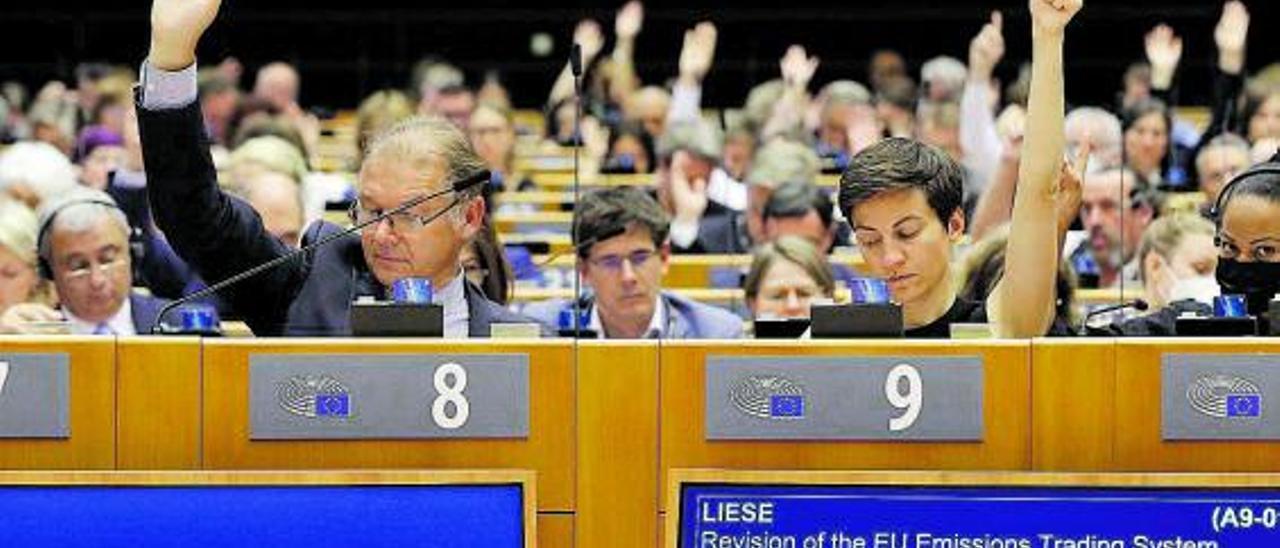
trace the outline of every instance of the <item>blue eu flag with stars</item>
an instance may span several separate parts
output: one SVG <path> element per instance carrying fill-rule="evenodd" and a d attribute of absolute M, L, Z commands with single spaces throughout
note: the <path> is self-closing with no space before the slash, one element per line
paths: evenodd
<path fill-rule="evenodd" d="M 777 418 L 804 418 L 804 398 L 800 395 L 772 395 L 770 398 L 770 416 Z"/>
<path fill-rule="evenodd" d="M 320 394 L 316 396 L 315 404 L 316 406 L 316 416 L 321 417 L 347 417 L 350 415 L 349 394 Z"/>
<path fill-rule="evenodd" d="M 1231 394 L 1226 397 L 1227 409 L 1227 416 L 1243 418 L 1260 417 L 1261 413 L 1261 395 L 1255 394 Z"/>

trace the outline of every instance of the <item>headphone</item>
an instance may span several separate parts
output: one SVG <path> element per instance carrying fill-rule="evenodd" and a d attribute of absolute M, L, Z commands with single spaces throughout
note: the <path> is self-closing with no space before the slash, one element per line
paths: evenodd
<path fill-rule="evenodd" d="M 37 234 L 37 269 L 40 276 L 43 280 L 54 281 L 53 267 L 49 261 L 40 251 L 45 249 L 44 239 L 51 230 L 58 215 L 65 210 L 73 206 L 94 204 L 110 208 L 120 212 L 124 216 L 124 211 L 114 202 L 99 198 L 85 198 L 70 200 L 52 210 L 41 224 Z M 129 226 L 128 233 L 128 247 L 132 265 L 137 268 L 144 249 L 141 231 Z"/>
<path fill-rule="evenodd" d="M 1227 196 L 1233 191 L 1233 187 L 1249 178 L 1260 175 L 1280 175 L 1280 151 L 1269 160 L 1252 167 L 1239 174 L 1226 183 L 1219 192 L 1213 206 L 1209 212 L 1209 216 L 1216 224 L 1220 226 Z"/>

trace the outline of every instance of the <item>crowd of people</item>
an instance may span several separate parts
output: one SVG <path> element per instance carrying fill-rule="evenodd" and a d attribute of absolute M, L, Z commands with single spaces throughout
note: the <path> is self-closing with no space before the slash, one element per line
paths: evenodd
<path fill-rule="evenodd" d="M 915 78 L 902 55 L 888 49 L 872 52 L 867 75 L 848 75 L 813 89 L 822 61 L 798 44 L 781 53 L 776 77 L 746 90 L 742 105 L 704 105 L 702 84 L 715 66 L 718 29 L 702 21 L 685 31 L 675 75 L 645 83 L 636 70 L 635 43 L 645 24 L 643 5 L 633 0 L 617 11 L 611 41 L 598 21 L 581 21 L 572 35 L 582 54 L 581 86 L 568 62 L 547 96 L 540 151 L 580 147 L 580 181 L 633 173 L 646 185 L 589 187 L 574 199 L 571 238 L 583 291 L 575 298 L 523 304 L 512 299 L 522 280 L 544 274 L 513 256 L 529 252 L 505 246 L 494 215 L 528 206 L 512 196 L 545 189 L 521 157 L 519 129 L 509 92 L 492 74 L 477 86 L 457 67 L 434 57 L 415 66 L 407 89 L 378 90 L 355 107 L 355 156 L 343 170 L 320 171 L 311 162 L 322 140 L 321 122 L 299 104 L 301 72 L 287 63 L 267 63 L 244 92 L 242 66 L 232 58 L 210 67 L 196 64 L 195 46 L 218 12 L 219 0 L 154 0 L 149 56 L 140 67 L 83 64 L 72 87 L 53 81 L 29 99 L 20 85 L 0 91 L 0 332 L 133 335 L 153 332 L 162 305 L 322 239 L 326 244 L 202 300 L 225 319 L 243 320 L 256 335 L 348 335 L 352 302 L 367 295 L 382 299 L 400 278 L 428 279 L 443 310 L 445 337 L 485 337 L 494 323 L 538 322 L 548 336 L 569 323 L 605 338 L 737 338 L 750 335 L 750 319 L 808 318 L 811 305 L 843 301 L 845 287 L 866 276 L 882 280 L 901 309 L 907 337 L 947 337 L 956 323 L 987 323 L 996 336 L 1076 335 L 1084 312 L 1074 295 L 1079 288 L 1140 289 L 1147 305 L 1094 317 L 1089 331 L 1105 334 L 1174 334 L 1174 321 L 1184 313 L 1212 314 L 1215 295 L 1243 294 L 1251 313 L 1262 315 L 1280 286 L 1280 63 L 1246 71 L 1250 16 L 1241 0 L 1226 1 L 1212 36 L 1217 59 L 1210 74 L 1182 72 L 1183 42 L 1176 29 L 1160 24 L 1144 37 L 1145 57 L 1125 71 L 1115 105 L 1073 105 L 1064 92 L 1063 43 L 1082 0 L 1028 0 L 1030 28 L 1012 29 L 999 11 L 976 19 L 966 59 L 942 55 L 924 62 Z M 750 266 L 727 282 L 743 290 L 747 317 L 663 288 L 672 255 L 751 254 Z M 1018 79 L 1005 86 L 994 77 L 998 64 L 1017 62 L 1005 49 L 1006 32 L 1029 32 L 1033 39 Z M 1214 95 L 1204 109 L 1179 109 L 1179 81 L 1209 79 Z M 351 224 L 370 223 L 355 235 L 323 212 L 346 206 Z M 859 270 L 832 259 L 847 247 L 862 257 Z M 838 173 L 836 189 L 819 182 Z"/>

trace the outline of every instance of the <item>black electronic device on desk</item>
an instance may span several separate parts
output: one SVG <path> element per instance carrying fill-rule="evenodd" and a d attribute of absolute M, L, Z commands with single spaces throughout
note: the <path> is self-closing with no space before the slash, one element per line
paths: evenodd
<path fill-rule="evenodd" d="M 858 303 L 839 305 L 812 306 L 811 310 L 812 338 L 817 339 L 877 338 L 902 338 L 904 334 L 902 307 L 896 303 L 886 302 L 884 303 Z"/>
<path fill-rule="evenodd" d="M 810 328 L 812 320 L 805 318 L 760 318 L 753 321 L 753 333 L 755 339 L 797 339 L 804 335 Z"/>
<path fill-rule="evenodd" d="M 1206 337 L 1243 336 L 1254 336 L 1260 334 L 1258 318 L 1247 313 L 1245 295 L 1221 295 L 1214 297 L 1214 316 L 1210 317 L 1192 314 L 1185 314 L 1175 319 L 1175 332 L 1177 336 Z"/>
<path fill-rule="evenodd" d="M 418 337 L 439 338 L 443 337 L 443 308 L 440 304 L 367 300 L 353 302 L 351 310 L 351 322 L 352 334 L 357 337 Z"/>

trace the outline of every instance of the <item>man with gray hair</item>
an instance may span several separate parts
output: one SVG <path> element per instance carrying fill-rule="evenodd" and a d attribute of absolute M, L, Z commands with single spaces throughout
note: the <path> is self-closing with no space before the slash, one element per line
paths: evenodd
<path fill-rule="evenodd" d="M 1120 120 L 1113 114 L 1102 108 L 1087 106 L 1074 108 L 1068 114 L 1064 122 L 1068 149 L 1067 154 L 1070 158 L 1076 157 L 1076 152 L 1087 143 L 1090 145 L 1090 155 L 1087 166 L 1088 175 L 1120 167 L 1122 159 L 1122 128 Z"/>
<path fill-rule="evenodd" d="M 354 223 L 371 223 L 358 235 L 347 235 L 226 289 L 232 307 L 258 335 L 349 335 L 351 302 L 362 296 L 383 297 L 395 282 L 406 279 L 430 280 L 433 301 L 443 306 L 443 333 L 447 338 L 488 337 L 492 323 L 530 322 L 486 298 L 480 290 L 466 281 L 460 261 L 461 250 L 482 229 L 486 208 L 479 191 L 488 173 L 463 132 L 442 119 L 408 119 L 372 140 L 358 175 L 357 200 L 350 213 Z M 246 204 L 219 191 L 214 168 L 204 141 L 199 107 L 195 95 L 195 46 L 218 12 L 220 0 L 154 0 L 151 48 L 142 72 L 138 114 L 148 178 L 148 191 L 158 224 L 178 252 L 208 280 L 223 280 L 293 251 L 267 232 L 260 217 Z M 322 222 L 311 225 L 301 240 L 304 245 L 340 234 L 340 226 Z M 384 213 L 407 207 L 387 217 Z"/>
<path fill-rule="evenodd" d="M 43 333 L 48 322 L 66 321 L 71 335 L 130 335 L 150 333 L 166 301 L 132 291 L 132 260 L 130 252 L 130 227 L 124 214 L 108 194 L 102 191 L 81 187 L 44 203 L 39 210 L 37 242 L 40 275 L 53 282 L 61 305 L 59 311 L 37 302 L 14 305 L 0 317 L 0 332 Z"/>
<path fill-rule="evenodd" d="M 1205 144 L 1196 155 L 1195 163 L 1200 190 L 1205 194 L 1207 204 L 1212 204 L 1217 198 L 1223 186 L 1237 174 L 1242 172 L 1250 166 L 1250 145 L 1243 137 L 1230 133 L 1224 133 L 1214 137 Z"/>

